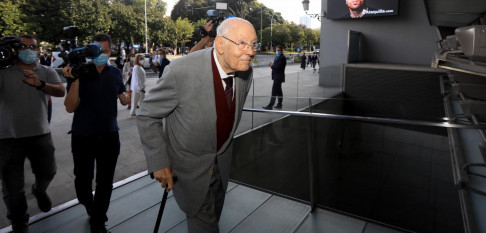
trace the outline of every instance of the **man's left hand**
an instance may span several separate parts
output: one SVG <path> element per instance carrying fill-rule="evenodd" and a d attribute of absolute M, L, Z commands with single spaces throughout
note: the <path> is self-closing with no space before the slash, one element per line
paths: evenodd
<path fill-rule="evenodd" d="M 24 70 L 24 76 L 22 80 L 26 83 L 34 87 L 37 87 L 41 85 L 42 84 L 39 78 L 36 73 L 31 70 Z"/>

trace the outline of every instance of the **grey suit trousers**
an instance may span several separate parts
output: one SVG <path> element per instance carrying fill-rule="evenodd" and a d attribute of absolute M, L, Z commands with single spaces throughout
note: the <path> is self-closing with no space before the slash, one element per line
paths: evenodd
<path fill-rule="evenodd" d="M 202 205 L 196 215 L 191 217 L 187 215 L 188 232 L 193 233 L 215 233 L 219 232 L 219 227 L 218 223 L 221 215 L 224 203 L 225 193 L 226 193 L 223 187 L 217 163 L 214 164 L 212 177 L 211 175 L 210 187 L 205 197 Z"/>

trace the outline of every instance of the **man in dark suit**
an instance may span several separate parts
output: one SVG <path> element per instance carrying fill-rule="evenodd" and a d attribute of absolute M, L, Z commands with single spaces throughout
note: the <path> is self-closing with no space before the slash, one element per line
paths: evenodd
<path fill-rule="evenodd" d="M 40 58 L 40 63 L 41 65 L 50 66 L 51 64 L 51 56 L 48 55 L 47 51 L 44 51 L 43 55 Z"/>
<path fill-rule="evenodd" d="M 143 149 L 146 156 L 149 173 L 153 173 L 156 180 L 169 190 L 173 189 L 176 201 L 181 209 L 186 213 L 189 232 L 219 232 L 218 223 L 222 210 L 231 167 L 233 135 L 238 125 L 242 111 L 252 80 L 251 62 L 256 54 L 257 38 L 255 30 L 249 21 L 239 18 L 229 18 L 222 22 L 218 28 L 213 47 L 194 52 L 173 61 L 166 67 L 162 77 L 147 94 L 137 114 L 137 121 Z M 179 178 L 174 186 L 173 173 Z M 161 124 L 165 117 L 165 127 Z"/>
<path fill-rule="evenodd" d="M 283 53 L 283 48 L 280 44 L 276 48 L 276 53 L 277 55 L 272 63 L 272 60 L 269 64 L 272 70 L 272 78 L 273 82 L 272 91 L 272 96 L 269 104 L 263 108 L 268 110 L 272 110 L 273 108 L 280 109 L 282 108 L 283 96 L 282 88 L 281 86 L 284 81 L 285 83 L 285 75 L 286 59 Z M 278 103 L 274 108 L 275 101 L 278 96 Z"/>
<path fill-rule="evenodd" d="M 160 79 L 166 66 L 170 64 L 170 62 L 166 57 L 166 53 L 165 49 L 159 49 L 158 52 L 157 60 L 153 62 L 155 63 L 154 64 L 157 68 L 159 72 L 158 76 L 159 76 Z"/>

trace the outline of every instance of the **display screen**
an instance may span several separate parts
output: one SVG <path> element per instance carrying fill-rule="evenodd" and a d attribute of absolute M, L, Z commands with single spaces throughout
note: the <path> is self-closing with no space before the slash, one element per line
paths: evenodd
<path fill-rule="evenodd" d="M 327 19 L 357 19 L 371 17 L 383 16 L 398 15 L 399 0 L 328 0 L 327 13 Z"/>

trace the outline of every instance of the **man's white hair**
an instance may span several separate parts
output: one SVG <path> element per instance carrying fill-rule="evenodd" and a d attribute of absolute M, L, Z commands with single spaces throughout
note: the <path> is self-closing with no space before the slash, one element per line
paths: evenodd
<path fill-rule="evenodd" d="M 232 22 L 243 22 L 248 23 L 248 24 L 253 26 L 250 22 L 244 19 L 236 17 L 232 17 L 234 18 L 229 18 L 223 21 L 217 28 L 217 35 L 219 36 L 223 36 L 227 35 L 230 30 L 231 30 L 231 26 L 230 26 Z"/>

